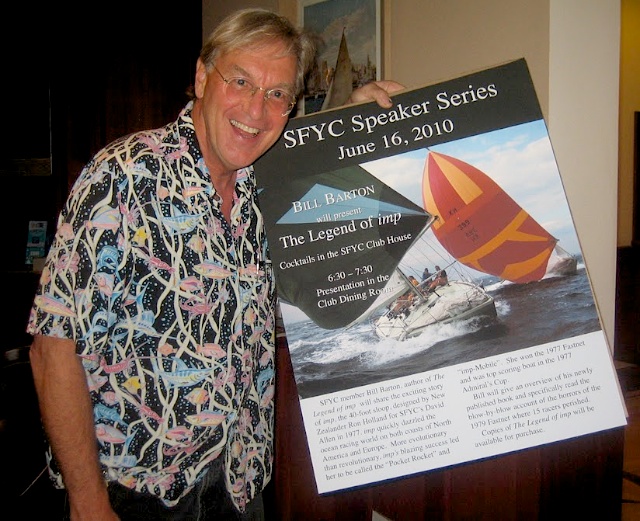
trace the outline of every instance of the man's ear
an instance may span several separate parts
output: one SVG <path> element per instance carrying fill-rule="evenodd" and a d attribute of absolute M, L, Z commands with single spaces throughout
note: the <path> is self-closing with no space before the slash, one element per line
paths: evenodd
<path fill-rule="evenodd" d="M 208 75 L 206 67 L 200 58 L 198 58 L 196 66 L 195 80 L 194 91 L 197 98 L 201 98 L 203 97 Z"/>

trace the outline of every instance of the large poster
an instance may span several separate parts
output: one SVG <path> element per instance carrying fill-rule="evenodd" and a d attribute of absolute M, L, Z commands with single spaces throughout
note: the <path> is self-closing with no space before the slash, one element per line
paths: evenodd
<path fill-rule="evenodd" d="M 585 263 L 540 108 L 525 60 L 519 60 L 434 85 L 397 94 L 392 109 L 383 109 L 373 102 L 291 119 L 280 141 L 255 166 L 282 314 L 318 491 L 326 493 L 497 455 L 624 425 L 625 411 L 611 357 L 596 308 Z"/>

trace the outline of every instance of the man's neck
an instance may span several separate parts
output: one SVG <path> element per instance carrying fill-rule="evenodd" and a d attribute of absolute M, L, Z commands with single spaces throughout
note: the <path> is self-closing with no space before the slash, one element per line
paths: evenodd
<path fill-rule="evenodd" d="M 226 221 L 229 222 L 233 201 L 237 174 L 235 170 L 226 169 L 222 164 L 213 157 L 208 145 L 208 141 L 206 137 L 206 129 L 202 117 L 200 102 L 197 100 L 194 104 L 192 115 L 196 137 L 205 164 L 208 170 L 211 182 L 219 199 L 221 206 L 221 210 Z"/>

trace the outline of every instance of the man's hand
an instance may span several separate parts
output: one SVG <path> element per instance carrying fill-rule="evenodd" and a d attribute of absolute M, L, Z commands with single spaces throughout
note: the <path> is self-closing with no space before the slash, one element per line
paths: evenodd
<path fill-rule="evenodd" d="M 371 82 L 353 91 L 347 101 L 347 104 L 364 102 L 367 101 L 376 101 L 382 108 L 390 108 L 393 104 L 393 103 L 389 95 L 404 89 L 404 85 L 391 80 L 383 80 L 379 81 Z"/>

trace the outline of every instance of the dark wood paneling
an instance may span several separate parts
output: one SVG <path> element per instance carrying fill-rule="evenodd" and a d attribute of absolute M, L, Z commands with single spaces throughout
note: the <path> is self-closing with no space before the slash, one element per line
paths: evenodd
<path fill-rule="evenodd" d="M 121 0 L 114 0 L 102 4 L 86 3 L 69 13 L 68 21 L 58 28 L 60 37 L 55 40 L 56 55 L 62 57 L 52 69 L 52 131 L 54 154 L 62 159 L 58 165 L 69 182 L 73 181 L 79 170 L 93 154 L 112 140 L 137 130 L 155 128 L 173 120 L 187 100 L 185 91 L 193 81 L 195 66 L 201 44 L 201 4 L 197 2 L 186 2 L 173 6 Z M 64 13 L 58 13 L 64 21 Z"/>
<path fill-rule="evenodd" d="M 28 221 L 47 220 L 50 237 L 71 184 L 85 163 L 101 148 L 114 139 L 140 129 L 155 128 L 172 121 L 187 101 L 186 89 L 192 83 L 201 42 L 201 3 L 190 1 L 171 6 L 125 0 L 111 0 L 101 3 L 34 5 L 28 2 L 17 3 L 0 23 L 0 40 L 5 55 L 4 100 L 6 121 L 2 128 L 1 179 L 8 202 L 2 208 L 2 221 L 7 223 L 0 263 L 0 272 L 11 277 L 9 297 L 16 303 L 5 316 L 5 325 L 9 325 L 9 337 L 0 351 L 19 347 L 29 340 L 24 330 L 34 288 L 31 266 L 25 264 Z M 51 175 L 42 175 L 9 171 L 14 159 L 30 160 L 51 155 Z"/>
<path fill-rule="evenodd" d="M 615 309 L 614 356 L 616 360 L 640 366 L 640 246 L 617 248 L 617 265 Z"/>

